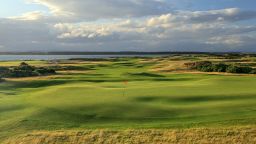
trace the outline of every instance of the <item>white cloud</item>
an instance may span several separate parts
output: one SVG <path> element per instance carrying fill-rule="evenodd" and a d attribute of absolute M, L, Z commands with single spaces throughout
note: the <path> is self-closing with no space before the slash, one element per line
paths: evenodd
<path fill-rule="evenodd" d="M 25 13 L 20 16 L 9 17 L 10 19 L 23 20 L 38 20 L 44 17 L 44 16 L 43 12 L 38 11 L 35 11 L 31 12 Z"/>
<path fill-rule="evenodd" d="M 217 44 L 229 45 L 233 45 L 235 46 L 240 45 L 244 43 L 244 40 L 243 42 L 240 36 L 236 36 L 230 35 L 232 36 L 225 36 L 213 37 L 209 39 L 206 43 L 209 44 L 214 44 L 212 45 Z"/>
<path fill-rule="evenodd" d="M 166 25 L 164 24 L 169 25 L 170 21 L 175 19 L 175 15 L 174 17 L 173 15 L 169 13 L 169 14 L 162 15 L 158 17 L 155 17 L 151 18 L 147 21 L 147 25 L 150 26 L 155 26 L 164 25 Z"/>
<path fill-rule="evenodd" d="M 36 51 L 56 51 L 71 50 L 98 51 L 170 51 L 226 51 L 228 47 L 233 47 L 233 50 L 256 51 L 254 47 L 256 44 L 256 25 L 253 23 L 244 23 L 242 22 L 256 18 L 256 13 L 253 11 L 245 11 L 235 8 L 205 11 L 177 11 L 173 12 L 164 5 L 166 1 L 149 0 L 145 6 L 145 0 L 130 0 L 126 1 L 120 0 L 108 0 L 104 1 L 100 0 L 75 1 L 59 0 L 32 0 L 47 6 L 51 9 L 52 15 L 36 11 L 8 19 L 0 19 L 0 43 L 15 51 L 27 51 L 31 50 Z M 163 6 L 164 10 L 155 8 Z"/>
<path fill-rule="evenodd" d="M 167 1 L 159 0 L 71 0 L 35 0 L 30 0 L 30 2 L 32 2 L 46 6 L 50 9 L 53 14 L 58 15 L 69 15 L 73 17 L 77 17 L 85 19 L 99 19 L 116 18 L 135 17 L 139 17 L 153 15 L 157 15 L 167 13 L 171 11 L 171 7 L 168 3 Z"/>
<path fill-rule="evenodd" d="M 173 38 L 177 37 L 182 38 L 203 37 L 201 38 L 210 37 L 226 34 L 224 35 L 231 35 L 252 32 L 256 31 L 256 26 L 241 26 L 225 21 L 219 21 L 218 19 L 210 20 L 202 22 L 196 21 L 198 22 L 192 21 L 195 17 L 199 18 L 201 14 L 206 20 L 206 15 L 211 16 L 217 14 L 223 14 L 222 16 L 225 20 L 228 16 L 228 18 L 232 15 L 239 15 L 240 10 L 234 9 L 225 9 L 221 10 L 217 10 L 206 12 L 184 12 L 170 13 L 146 18 L 142 18 L 122 20 L 102 23 L 103 22 L 98 21 L 79 23 L 59 23 L 54 26 L 58 33 L 58 38 L 62 39 L 75 38 L 92 38 L 112 36 L 114 35 L 117 37 L 124 37 L 132 34 L 136 34 L 145 38 L 163 38 L 167 39 L 171 37 Z"/>

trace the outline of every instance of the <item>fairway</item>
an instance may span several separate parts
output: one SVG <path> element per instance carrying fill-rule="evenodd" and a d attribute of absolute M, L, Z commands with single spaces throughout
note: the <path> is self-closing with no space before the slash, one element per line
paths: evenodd
<path fill-rule="evenodd" d="M 175 129 L 198 128 L 222 128 L 248 126 L 255 126 L 256 122 L 256 77 L 253 75 L 232 75 L 197 73 L 175 73 L 154 71 L 154 68 L 159 66 L 159 62 L 140 58 L 122 58 L 114 60 L 104 60 L 96 62 L 80 61 L 66 61 L 58 65 L 64 66 L 71 65 L 79 67 L 79 70 L 65 71 L 58 71 L 57 75 L 42 77 L 8 79 L 0 84 L 0 140 L 12 136 L 35 131 L 75 130 L 90 129 L 111 129 L 115 130 L 130 129 Z M 34 65 L 49 65 L 46 61 L 31 61 L 30 63 Z M 16 65 L 20 62 L 3 62 L 2 65 Z"/>

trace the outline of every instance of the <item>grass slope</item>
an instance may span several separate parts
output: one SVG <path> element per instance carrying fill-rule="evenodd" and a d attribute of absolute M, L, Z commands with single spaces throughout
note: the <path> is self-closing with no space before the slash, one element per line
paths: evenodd
<path fill-rule="evenodd" d="M 254 127 L 256 123 L 256 77 L 252 75 L 247 76 L 196 74 L 180 74 L 156 72 L 148 71 L 158 65 L 158 61 L 144 62 L 140 59 L 130 58 L 123 58 L 113 61 L 105 61 L 96 63 L 71 61 L 66 62 L 60 65 L 72 65 L 84 68 L 84 70 L 74 71 L 62 71 L 56 76 L 37 78 L 9 79 L 5 82 L 0 84 L 0 140 L 26 132 L 45 130 L 100 129 L 124 129 L 159 128 L 163 129 L 172 128 L 190 128 L 213 127 L 244 126 L 249 125 Z M 31 62 L 37 65 L 49 65 L 45 62 L 41 61 Z M 8 65 L 16 64 L 16 62 L 4 62 L 3 65 Z M 128 81 L 127 85 L 124 81 Z"/>

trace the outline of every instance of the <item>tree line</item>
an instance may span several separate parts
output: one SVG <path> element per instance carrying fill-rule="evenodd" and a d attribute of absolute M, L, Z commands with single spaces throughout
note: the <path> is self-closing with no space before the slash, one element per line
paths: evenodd
<path fill-rule="evenodd" d="M 54 74 L 57 72 L 53 69 L 45 67 L 38 67 L 32 66 L 24 62 L 21 62 L 19 66 L 15 67 L 0 67 L 0 78 L 14 78 L 27 77 L 38 76 L 42 76 Z"/>
<path fill-rule="evenodd" d="M 256 74 L 256 69 L 253 68 L 248 66 L 238 66 L 233 64 L 217 63 L 213 63 L 209 61 L 199 61 L 201 62 L 197 62 L 187 63 L 185 64 L 187 67 L 191 69 L 195 69 L 199 71 L 206 72 L 224 72 L 231 73 L 248 74 Z"/>

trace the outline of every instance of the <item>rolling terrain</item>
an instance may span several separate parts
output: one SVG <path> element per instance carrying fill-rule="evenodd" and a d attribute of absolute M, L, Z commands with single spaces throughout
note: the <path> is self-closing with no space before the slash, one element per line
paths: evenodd
<path fill-rule="evenodd" d="M 127 58 L 92 60 L 61 60 L 57 62 L 39 61 L 28 61 L 27 63 L 37 66 L 61 67 L 63 69 L 58 70 L 56 75 L 38 77 L 18 78 L 6 78 L 5 81 L 0 83 L 0 141 L 7 143 L 29 142 L 32 138 L 35 143 L 42 143 L 46 142 L 48 137 L 49 143 L 63 143 L 67 142 L 71 143 L 72 139 L 82 142 L 90 140 L 92 138 L 84 138 L 91 135 L 97 138 L 93 143 L 100 143 L 113 135 L 118 137 L 116 143 L 129 143 L 126 138 L 134 137 L 133 143 L 139 143 L 139 136 L 146 138 L 142 142 L 148 143 L 156 135 L 162 135 L 162 137 L 170 137 L 162 143 L 175 142 L 184 143 L 182 137 L 194 135 L 202 140 L 202 132 L 210 136 L 204 138 L 205 142 L 214 143 L 213 137 L 227 137 L 227 139 L 219 142 L 256 142 L 255 136 L 256 114 L 256 79 L 255 75 L 218 73 L 206 73 L 189 70 L 184 66 L 184 62 L 203 60 L 219 61 L 240 63 L 244 65 L 248 65 L 255 66 L 255 58 L 242 58 L 238 61 L 216 57 L 177 57 L 143 58 Z M 6 62 L 0 62 L 0 66 L 6 67 L 17 66 L 21 61 L 10 61 Z M 171 135 L 177 138 L 181 141 L 172 141 Z M 82 136 L 76 138 L 80 131 Z M 59 140 L 59 136 L 65 138 Z M 102 141 L 98 140 L 102 135 Z"/>

